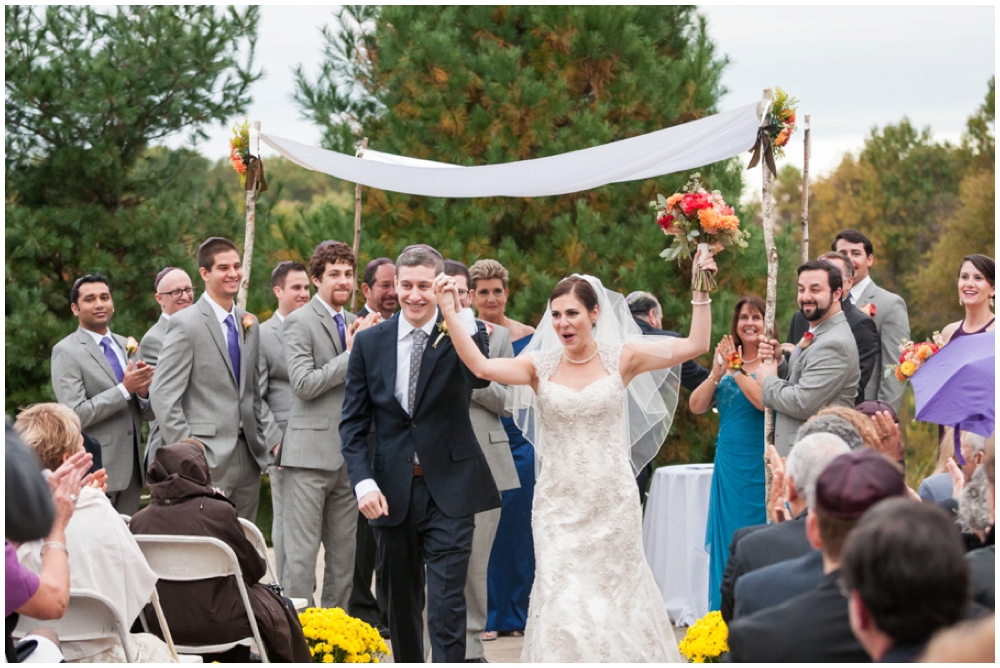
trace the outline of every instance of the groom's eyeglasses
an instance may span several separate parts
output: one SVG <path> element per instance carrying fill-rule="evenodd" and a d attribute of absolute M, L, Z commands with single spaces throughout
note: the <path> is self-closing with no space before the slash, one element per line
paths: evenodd
<path fill-rule="evenodd" d="M 156 294 L 165 295 L 169 295 L 173 300 L 179 299 L 182 294 L 185 294 L 189 296 L 193 296 L 194 291 L 193 287 L 186 287 L 188 288 L 177 289 L 167 292 L 159 292 Z"/>
<path fill-rule="evenodd" d="M 460 298 L 462 298 L 466 297 L 471 293 L 467 290 L 458 289 L 457 291 Z"/>

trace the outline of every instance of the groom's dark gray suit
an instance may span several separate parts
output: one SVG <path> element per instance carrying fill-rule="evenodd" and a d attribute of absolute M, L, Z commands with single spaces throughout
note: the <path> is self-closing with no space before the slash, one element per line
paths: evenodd
<path fill-rule="evenodd" d="M 357 335 L 350 355 L 340 430 L 341 448 L 353 487 L 372 478 L 388 502 L 388 515 L 371 520 L 389 585 L 391 637 L 395 662 L 423 662 L 422 613 L 424 606 L 424 568 L 426 564 L 428 625 L 433 661 L 464 662 L 465 654 L 466 609 L 464 591 L 476 513 L 501 506 L 501 499 L 484 454 L 476 438 L 469 416 L 471 390 L 489 386 L 489 382 L 476 378 L 460 360 L 447 335 L 434 346 L 438 329 L 426 341 L 415 389 L 412 416 L 395 397 L 399 325 L 402 316 L 398 314 L 389 320 Z M 482 327 L 472 339 L 487 356 L 488 340 Z M 375 432 L 374 451 L 369 459 L 368 430 Z M 443 321 L 439 312 L 435 322 Z"/>

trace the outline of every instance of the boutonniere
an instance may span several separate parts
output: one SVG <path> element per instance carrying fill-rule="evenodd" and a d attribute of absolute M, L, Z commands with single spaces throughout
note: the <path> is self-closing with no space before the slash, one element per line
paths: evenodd
<path fill-rule="evenodd" d="M 809 346 L 815 337 L 814 333 L 807 331 L 797 345 L 801 350 L 804 350 L 809 347 Z"/>
<path fill-rule="evenodd" d="M 137 352 L 139 345 L 138 341 L 134 337 L 130 336 L 126 338 L 125 349 L 127 357 L 131 357 Z"/>
<path fill-rule="evenodd" d="M 449 335 L 448 328 L 446 322 L 442 320 L 442 321 L 437 324 L 437 328 L 440 333 L 433 343 L 431 347 L 436 349 L 438 344 L 441 340 Z"/>
<path fill-rule="evenodd" d="M 484 323 L 488 336 L 491 336 L 494 331 L 494 326 L 490 323 L 486 321 L 484 321 Z"/>
<path fill-rule="evenodd" d="M 242 319 L 242 325 L 245 337 L 255 322 L 255 317 L 249 313 L 245 313 Z"/>
<path fill-rule="evenodd" d="M 877 309 L 874 303 L 868 303 L 861 307 L 860 311 L 866 315 L 873 318 L 875 317 Z"/>

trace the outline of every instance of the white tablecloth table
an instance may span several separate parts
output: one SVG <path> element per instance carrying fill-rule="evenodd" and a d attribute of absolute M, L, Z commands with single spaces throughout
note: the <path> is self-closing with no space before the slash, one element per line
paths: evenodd
<path fill-rule="evenodd" d="M 660 467 L 654 472 L 646 504 L 643 526 L 644 552 L 662 595 L 668 615 L 676 626 L 689 626 L 708 612 L 709 555 L 705 549 L 705 538 L 713 468 L 711 463 Z"/>

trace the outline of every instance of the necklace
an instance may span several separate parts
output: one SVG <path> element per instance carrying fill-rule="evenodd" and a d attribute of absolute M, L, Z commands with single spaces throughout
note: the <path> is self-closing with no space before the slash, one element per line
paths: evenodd
<path fill-rule="evenodd" d="M 759 352 L 758 355 L 751 359 L 744 359 L 743 362 L 744 364 L 751 363 L 752 363 L 758 360 L 760 355 L 759 356 Z"/>
<path fill-rule="evenodd" d="M 596 357 L 599 351 L 599 346 L 592 355 L 583 360 L 576 360 L 572 358 L 567 355 L 565 350 L 563 351 L 563 355 L 567 360 L 573 364 L 580 365 L 586 364 Z"/>

